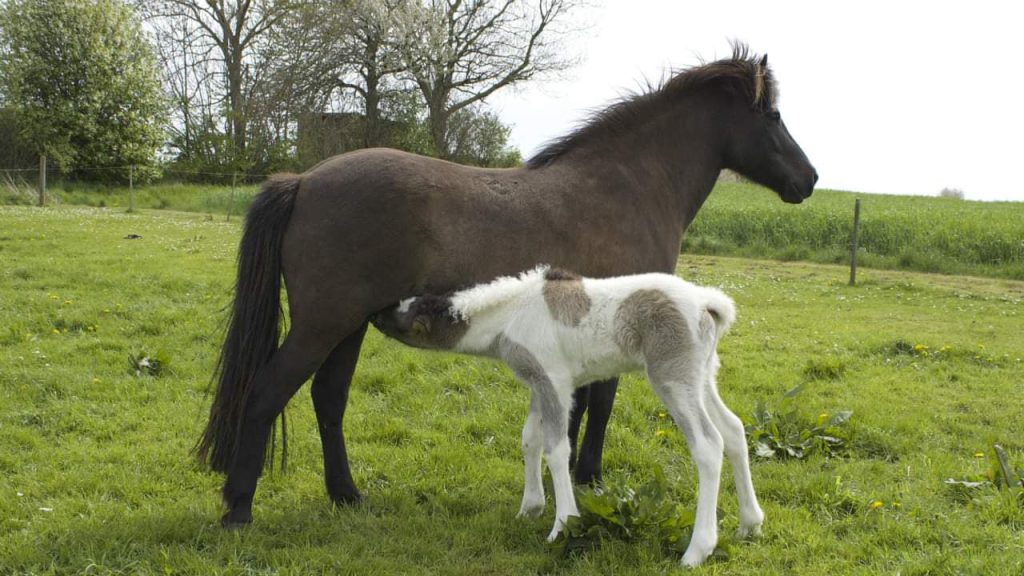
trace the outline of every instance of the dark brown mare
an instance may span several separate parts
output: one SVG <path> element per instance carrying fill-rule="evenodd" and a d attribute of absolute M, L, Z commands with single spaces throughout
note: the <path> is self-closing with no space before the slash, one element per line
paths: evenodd
<path fill-rule="evenodd" d="M 683 233 L 711 191 L 721 169 L 730 168 L 776 191 L 785 202 L 798 203 L 810 196 L 818 175 L 782 122 L 775 105 L 776 86 L 766 62 L 739 45 L 729 58 L 683 71 L 652 90 L 612 105 L 570 134 L 554 142 L 518 169 L 479 169 L 388 149 L 361 150 L 329 159 L 301 175 L 278 175 L 266 182 L 248 214 L 240 248 L 235 301 L 218 368 L 218 383 L 207 426 L 196 451 L 214 469 L 228 474 L 222 493 L 227 510 L 221 522 L 228 527 L 251 521 L 251 504 L 266 456 L 273 421 L 304 382 L 313 375 L 312 396 L 322 442 L 327 492 L 336 503 L 360 498 L 351 476 L 342 430 L 349 388 L 369 316 L 401 299 L 426 292 L 438 293 L 522 271 L 544 263 L 594 277 L 674 270 Z M 605 427 L 617 385 L 611 380 L 589 393 L 590 414 L 576 480 L 597 478 Z M 281 276 L 286 283 L 291 329 L 278 347 Z M 573 420 L 573 445 L 587 397 L 580 396 Z"/>

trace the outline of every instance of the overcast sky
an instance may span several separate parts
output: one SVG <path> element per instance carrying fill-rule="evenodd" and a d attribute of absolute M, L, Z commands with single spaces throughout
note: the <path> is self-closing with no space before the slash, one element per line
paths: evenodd
<path fill-rule="evenodd" d="M 875 1 L 843 2 L 802 2 L 654 0 L 606 0 L 578 14 L 592 26 L 570 44 L 584 60 L 561 80 L 531 84 L 500 94 L 490 101 L 505 122 L 512 124 L 511 142 L 528 157 L 546 141 L 569 130 L 592 110 L 639 86 L 644 78 L 659 79 L 665 69 L 696 64 L 700 55 L 708 60 L 729 55 L 729 38 L 744 40 L 758 53 L 767 53 L 780 87 L 780 109 L 789 129 L 821 174 L 817 187 L 877 193 L 935 195 L 944 187 L 962 188 L 967 199 L 1024 201 L 1024 3 L 1012 1 L 932 2 Z"/>

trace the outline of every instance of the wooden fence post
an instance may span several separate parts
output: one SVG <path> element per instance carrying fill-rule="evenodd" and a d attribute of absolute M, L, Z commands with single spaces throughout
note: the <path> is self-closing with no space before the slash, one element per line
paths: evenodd
<path fill-rule="evenodd" d="M 229 200 L 229 204 L 226 216 L 226 221 L 229 221 L 233 211 L 233 207 L 235 199 L 236 188 L 237 182 L 237 170 L 232 175 L 232 182 L 230 195 Z"/>
<path fill-rule="evenodd" d="M 850 276 L 849 285 L 855 285 L 857 260 L 858 241 L 860 217 L 860 200 L 859 198 L 855 200 L 854 218 L 851 242 L 851 253 Z"/>
<path fill-rule="evenodd" d="M 42 153 L 40 156 L 40 164 L 39 168 L 40 172 L 39 181 L 39 195 L 38 200 L 40 208 L 45 205 L 46 193 L 46 154 Z"/>
<path fill-rule="evenodd" d="M 132 214 L 134 211 L 134 176 L 135 166 L 131 165 L 129 168 L 129 206 L 127 212 Z"/>

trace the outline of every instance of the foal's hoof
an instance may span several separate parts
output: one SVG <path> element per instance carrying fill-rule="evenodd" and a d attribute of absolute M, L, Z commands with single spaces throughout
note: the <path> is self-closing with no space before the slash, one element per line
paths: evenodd
<path fill-rule="evenodd" d="M 738 539 L 745 540 L 754 539 L 760 537 L 762 534 L 761 524 L 754 524 L 756 525 L 744 526 L 740 526 L 736 532 L 736 536 Z"/>
<path fill-rule="evenodd" d="M 520 509 L 517 515 L 518 518 L 537 518 L 543 513 L 544 507 L 543 501 L 539 504 L 531 505 L 524 504 Z"/>
<path fill-rule="evenodd" d="M 237 530 L 247 526 L 252 523 L 251 515 L 246 518 L 237 519 L 231 516 L 233 515 L 229 512 L 223 515 L 220 522 L 223 529 L 231 531 Z"/>

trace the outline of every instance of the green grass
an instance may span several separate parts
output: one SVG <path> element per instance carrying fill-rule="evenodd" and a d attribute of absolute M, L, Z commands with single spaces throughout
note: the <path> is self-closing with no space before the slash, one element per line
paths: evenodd
<path fill-rule="evenodd" d="M 527 394 L 505 369 L 488 361 L 403 348 L 370 331 L 355 379 L 345 426 L 355 478 L 368 500 L 358 507 L 332 509 L 323 490 L 318 437 L 307 385 L 289 405 L 290 472 L 268 474 L 260 484 L 252 527 L 229 534 L 218 529 L 220 477 L 203 471 L 189 456 L 207 408 L 206 388 L 216 355 L 223 310 L 230 297 L 239 224 L 196 214 L 105 209 L 1 207 L 0 226 L 0 574 L 659 574 L 676 572 L 678 559 L 655 540 L 611 541 L 574 559 L 562 557 L 544 542 L 554 512 L 550 503 L 541 519 L 516 520 L 522 481 L 518 436 L 527 407 Z M 720 388 L 726 401 L 747 421 L 758 401 L 773 406 L 785 391 L 804 383 L 799 399 L 806 415 L 852 409 L 846 457 L 754 461 L 752 474 L 767 517 L 764 538 L 748 544 L 724 539 L 729 558 L 699 568 L 694 574 L 1020 574 L 1024 569 L 1024 505 L 1001 497 L 964 502 L 943 481 L 983 473 L 992 442 L 1001 441 L 1016 468 L 1024 465 L 1023 282 L 865 270 L 857 287 L 847 287 L 845 267 L 683 255 L 679 270 L 685 278 L 721 287 L 736 299 L 741 317 L 721 346 Z M 696 476 L 682 439 L 641 377 L 623 379 L 608 435 L 604 472 L 609 481 L 637 487 L 651 481 L 655 465 L 664 469 L 672 498 L 692 511 Z M 737 505 L 727 469 L 720 502 L 723 538 L 737 528 Z M 145 355 L 163 361 L 157 376 L 137 375 L 132 359 Z"/>
<path fill-rule="evenodd" d="M 683 252 L 848 264 L 855 198 L 861 198 L 861 225 L 859 239 L 858 263 L 867 267 L 978 275 L 1024 279 L 1024 202 L 981 202 L 942 198 L 859 194 L 826 190 L 819 190 L 801 205 L 785 205 L 773 194 L 758 186 L 739 183 L 719 183 L 689 229 L 683 248 Z"/>

